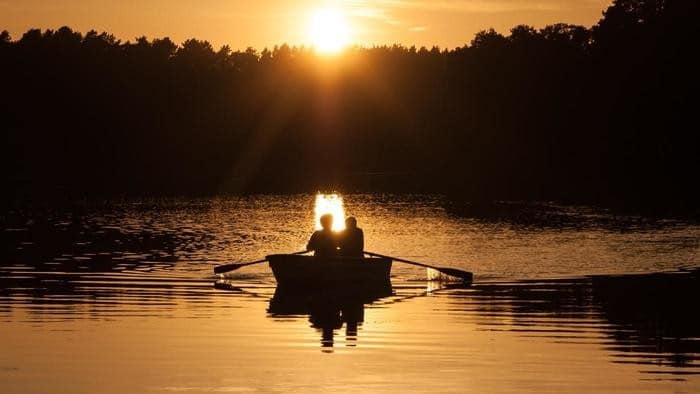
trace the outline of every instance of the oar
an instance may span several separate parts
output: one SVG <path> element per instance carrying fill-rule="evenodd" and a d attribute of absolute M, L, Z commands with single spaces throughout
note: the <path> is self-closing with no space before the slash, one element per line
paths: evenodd
<path fill-rule="evenodd" d="M 231 263 L 214 267 L 214 274 L 220 274 L 236 270 L 243 267 L 251 265 L 263 263 L 267 261 L 267 258 L 262 259 L 250 262 L 242 263 Z M 307 253 L 306 249 L 305 251 L 301 251 L 293 253 L 294 255 Z"/>
<path fill-rule="evenodd" d="M 392 259 L 392 260 L 426 268 L 430 268 L 440 272 L 444 274 L 462 279 L 465 282 L 471 283 L 473 279 L 473 274 L 470 272 L 457 269 L 454 268 L 438 267 L 422 263 L 403 259 L 395 257 L 383 255 L 371 252 L 364 251 L 364 253 L 371 256 Z"/>

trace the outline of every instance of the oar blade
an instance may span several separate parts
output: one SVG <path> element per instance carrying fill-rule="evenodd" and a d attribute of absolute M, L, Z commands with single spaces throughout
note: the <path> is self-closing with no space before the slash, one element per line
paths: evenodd
<path fill-rule="evenodd" d="M 403 259 L 396 257 L 378 254 L 373 252 L 364 251 L 365 254 L 372 256 L 392 259 L 392 260 L 404 263 L 427 268 L 435 270 L 445 275 L 454 277 L 459 278 L 466 284 L 471 284 L 473 280 L 473 274 L 470 272 L 453 268 L 443 267 L 437 267 L 430 265 L 418 262 Z"/>
<path fill-rule="evenodd" d="M 473 279 L 473 273 L 453 268 L 439 267 L 434 268 L 443 274 L 462 279 L 466 283 L 472 283 Z"/>
<path fill-rule="evenodd" d="M 221 274 L 233 271 L 238 269 L 247 264 L 239 264 L 234 263 L 230 264 L 222 265 L 214 267 L 214 273 L 217 274 Z"/>

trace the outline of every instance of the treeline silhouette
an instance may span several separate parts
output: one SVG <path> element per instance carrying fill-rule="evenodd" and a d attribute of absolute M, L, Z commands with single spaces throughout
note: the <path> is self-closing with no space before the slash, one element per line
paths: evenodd
<path fill-rule="evenodd" d="M 220 192 L 293 192 L 335 187 L 345 190 L 444 192 L 469 200 L 514 199 L 604 203 L 697 205 L 698 143 L 694 97 L 698 91 L 698 2 L 694 0 L 615 0 L 592 29 L 563 23 L 537 29 L 523 25 L 514 27 L 508 36 L 489 30 L 478 33 L 468 45 L 452 50 L 391 46 L 349 49 L 337 57 L 316 56 L 311 49 L 283 45 L 270 50 L 233 51 L 227 45 L 216 51 L 208 42 L 190 39 L 178 46 L 168 38 L 122 42 L 110 34 L 91 31 L 84 35 L 65 27 L 52 31 L 30 30 L 14 41 L 6 31 L 0 37 L 0 124 L 3 136 L 3 173 L 15 199 L 27 193 L 66 193 L 74 195 L 155 194 L 200 194 Z"/>

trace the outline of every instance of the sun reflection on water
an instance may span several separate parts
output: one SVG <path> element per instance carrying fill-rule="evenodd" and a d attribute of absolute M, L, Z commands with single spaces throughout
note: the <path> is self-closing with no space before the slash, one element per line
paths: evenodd
<path fill-rule="evenodd" d="M 315 211 L 315 227 L 317 230 L 321 229 L 320 222 L 320 217 L 325 214 L 331 214 L 333 217 L 333 222 L 332 231 L 341 231 L 345 229 L 345 214 L 342 196 L 335 194 L 324 194 L 320 193 L 316 195 L 314 213 Z"/>

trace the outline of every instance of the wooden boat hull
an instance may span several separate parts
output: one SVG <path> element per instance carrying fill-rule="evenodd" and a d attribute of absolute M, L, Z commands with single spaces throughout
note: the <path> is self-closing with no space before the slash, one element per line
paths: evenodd
<path fill-rule="evenodd" d="M 269 255 L 267 259 L 279 287 L 285 289 L 311 290 L 316 289 L 334 289 L 339 291 L 350 290 L 384 289 L 391 288 L 390 275 L 392 260 L 384 258 L 355 258 L 345 257 L 325 258 L 312 256 L 290 255 Z"/>

